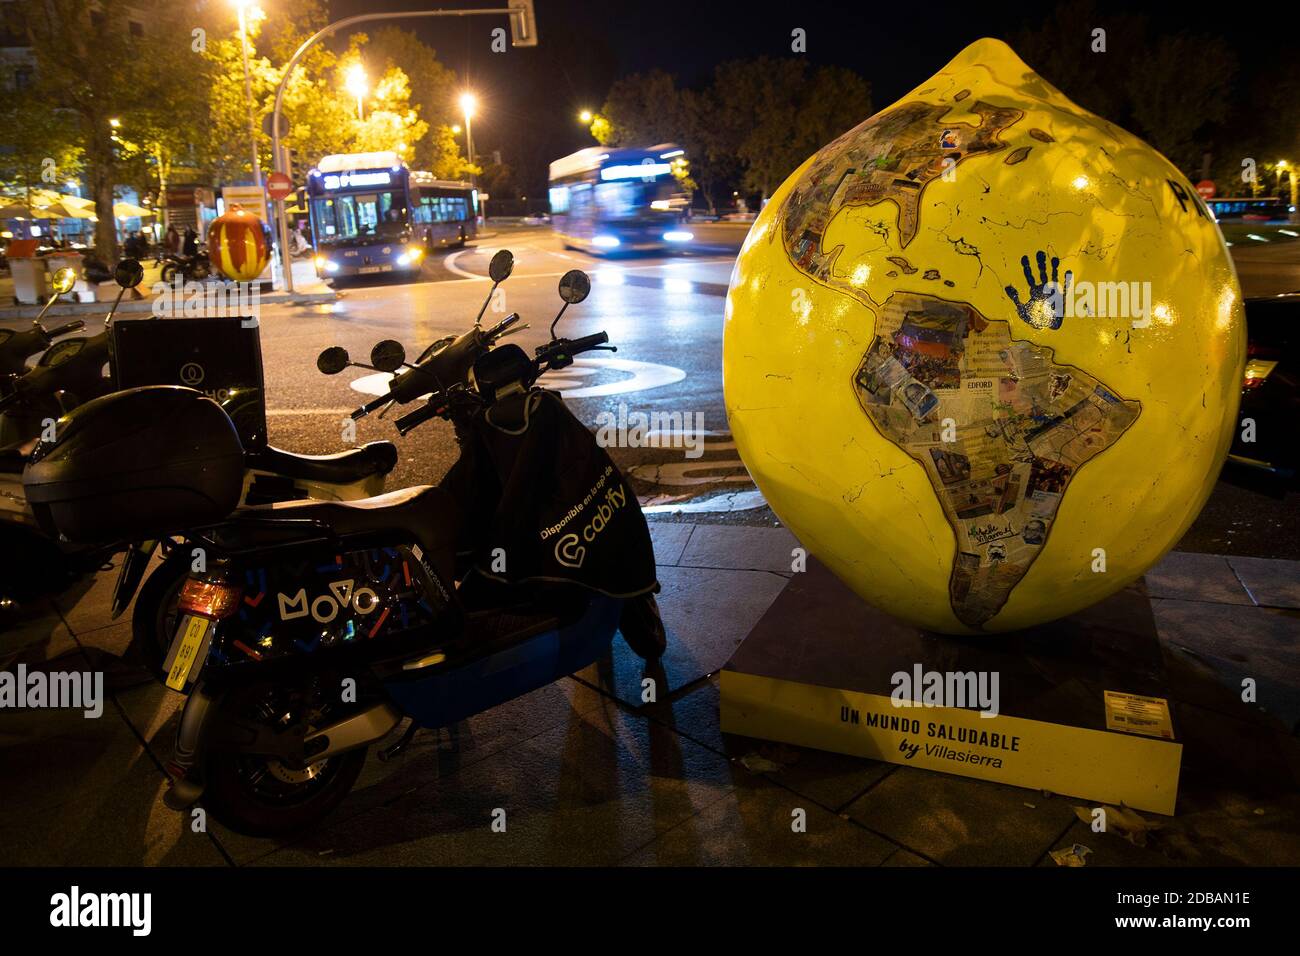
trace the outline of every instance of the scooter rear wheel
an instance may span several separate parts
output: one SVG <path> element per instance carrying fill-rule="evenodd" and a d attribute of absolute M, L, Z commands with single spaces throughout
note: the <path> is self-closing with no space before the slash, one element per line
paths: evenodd
<path fill-rule="evenodd" d="M 251 836 L 265 836 L 298 832 L 315 826 L 341 803 L 358 779 L 366 759 L 368 747 L 348 752 L 302 769 L 290 768 L 268 757 L 222 752 L 211 753 L 205 764 L 203 804 L 219 822 L 233 830 Z M 280 787 L 272 791 L 263 783 L 271 779 Z"/>
<path fill-rule="evenodd" d="M 132 634 L 134 647 L 155 678 L 161 682 L 165 680 L 163 665 L 177 625 L 179 594 L 189 572 L 189 563 L 184 553 L 178 551 L 164 559 L 147 578 L 136 596 L 132 617 Z"/>

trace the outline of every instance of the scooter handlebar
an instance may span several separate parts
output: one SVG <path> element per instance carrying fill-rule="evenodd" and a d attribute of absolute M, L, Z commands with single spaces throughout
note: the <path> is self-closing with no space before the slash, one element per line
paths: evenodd
<path fill-rule="evenodd" d="M 46 332 L 47 337 L 52 339 L 72 332 L 84 330 L 85 326 L 84 320 L 74 320 Z"/>
<path fill-rule="evenodd" d="M 404 436 L 410 431 L 432 418 L 436 417 L 443 412 L 446 406 L 432 399 L 420 408 L 397 419 L 395 425 L 400 435 Z"/>

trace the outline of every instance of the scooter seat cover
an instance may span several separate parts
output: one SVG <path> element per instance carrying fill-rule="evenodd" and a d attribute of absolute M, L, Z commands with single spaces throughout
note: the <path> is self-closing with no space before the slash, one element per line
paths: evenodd
<path fill-rule="evenodd" d="M 334 454 L 317 456 L 294 453 L 268 445 L 265 449 L 247 454 L 249 468 L 297 479 L 339 484 L 353 483 L 374 476 L 388 474 L 395 466 L 399 457 L 396 446 L 390 441 L 374 441 L 361 447 Z"/>
<path fill-rule="evenodd" d="M 487 577 L 514 583 L 526 581 L 568 581 L 614 597 L 627 598 L 652 591 L 657 586 L 653 546 L 645 518 L 633 490 L 591 432 L 569 411 L 558 394 L 538 389 L 500 400 L 461 432 L 461 456 L 442 482 L 466 511 L 459 551 L 472 553 L 477 570 Z M 498 558 L 505 556 L 504 572 Z"/>
<path fill-rule="evenodd" d="M 412 533 L 440 574 L 451 580 L 454 574 L 455 542 L 461 514 L 454 498 L 446 490 L 425 485 L 409 487 L 373 497 L 341 502 L 306 500 L 282 502 L 240 509 L 235 516 L 267 516 L 321 521 L 339 535 L 405 530 Z"/>

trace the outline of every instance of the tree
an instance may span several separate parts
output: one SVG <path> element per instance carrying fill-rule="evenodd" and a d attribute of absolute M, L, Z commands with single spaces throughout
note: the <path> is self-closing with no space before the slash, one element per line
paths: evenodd
<path fill-rule="evenodd" d="M 153 0 L 20 0 L 14 5 L 36 59 L 37 81 L 44 101 L 51 108 L 64 110 L 76 123 L 83 153 L 85 174 L 98 216 L 95 234 L 97 253 L 108 260 L 116 259 L 117 243 L 113 212 L 114 190 L 123 157 L 110 120 L 117 118 L 124 129 L 129 119 L 169 96 L 168 86 L 160 82 L 159 63 L 171 61 L 177 42 L 190 35 L 185 6 Z"/>
<path fill-rule="evenodd" d="M 611 88 L 599 118 L 604 120 L 603 124 L 593 125 L 593 133 L 602 145 L 619 146 L 647 146 L 675 140 L 681 133 L 680 110 L 681 96 L 673 76 L 661 70 L 654 70 L 647 73 L 628 76 L 616 81 Z"/>
<path fill-rule="evenodd" d="M 413 144 L 428 132 L 429 124 L 423 121 L 410 103 L 410 84 L 406 73 L 396 66 L 388 68 L 373 87 L 365 117 L 355 123 L 351 151 L 361 152 L 392 151 L 404 160 L 409 160 L 414 154 Z M 339 75 L 343 75 L 356 61 L 350 53 L 339 64 Z"/>
<path fill-rule="evenodd" d="M 447 125 L 437 125 L 429 135 L 432 139 L 431 155 L 435 158 L 428 169 L 436 178 L 450 180 L 463 180 L 482 171 L 479 165 L 472 164 L 461 154 L 452 128 Z"/>
<path fill-rule="evenodd" d="M 1202 155 L 1213 149 L 1215 140 L 1233 141 L 1224 135 L 1224 123 L 1229 117 L 1236 58 L 1219 37 L 1192 35 L 1185 31 L 1173 33 L 1141 14 L 1102 14 L 1090 3 L 1060 5 L 1044 25 L 1020 32 L 1013 42 L 1028 64 L 1080 106 L 1145 138 L 1193 179 L 1199 178 Z M 1104 30 L 1104 37 L 1097 37 L 1095 30 Z M 1106 49 L 1097 48 L 1102 38 Z"/>
<path fill-rule="evenodd" d="M 766 199 L 787 176 L 825 144 L 870 116 L 871 112 L 870 90 L 865 80 L 851 71 L 837 67 L 812 68 L 802 59 L 762 58 L 725 64 L 716 72 L 713 88 L 713 106 L 720 128 L 717 150 L 733 149 L 744 167 L 743 186 Z"/>
<path fill-rule="evenodd" d="M 8 63 L 0 74 L 0 89 L 6 92 L 0 103 L 0 183 L 11 193 L 32 208 L 31 191 L 38 188 L 56 188 L 56 184 L 74 177 L 80 172 L 82 151 L 78 143 L 78 117 L 63 110 L 50 110 L 39 87 L 20 90 L 17 75 L 17 64 Z"/>
<path fill-rule="evenodd" d="M 1228 85 L 1236 69 L 1236 58 L 1217 37 L 1199 37 L 1180 33 L 1152 39 L 1147 56 L 1135 62 L 1126 77 L 1132 115 L 1139 129 L 1149 141 L 1177 166 L 1195 179 L 1203 154 L 1210 145 L 1209 130 L 1228 116 Z"/>
<path fill-rule="evenodd" d="M 386 27 L 377 31 L 365 48 L 366 58 L 385 69 L 398 67 L 409 77 L 409 104 L 428 125 L 430 132 L 412 140 L 411 164 L 417 168 L 433 171 L 439 169 L 459 170 L 467 166 L 449 129 L 458 120 L 456 96 L 459 85 L 456 74 L 438 60 L 434 49 L 420 41 L 412 31 L 394 27 Z M 449 128 L 447 133 L 440 132 L 439 127 Z"/>

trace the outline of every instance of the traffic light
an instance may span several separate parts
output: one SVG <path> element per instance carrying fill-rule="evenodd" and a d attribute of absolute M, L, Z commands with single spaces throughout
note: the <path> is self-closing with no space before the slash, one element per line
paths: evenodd
<path fill-rule="evenodd" d="M 512 45 L 516 47 L 534 47 L 538 44 L 533 0 L 511 0 L 509 19 L 511 31 Z"/>

